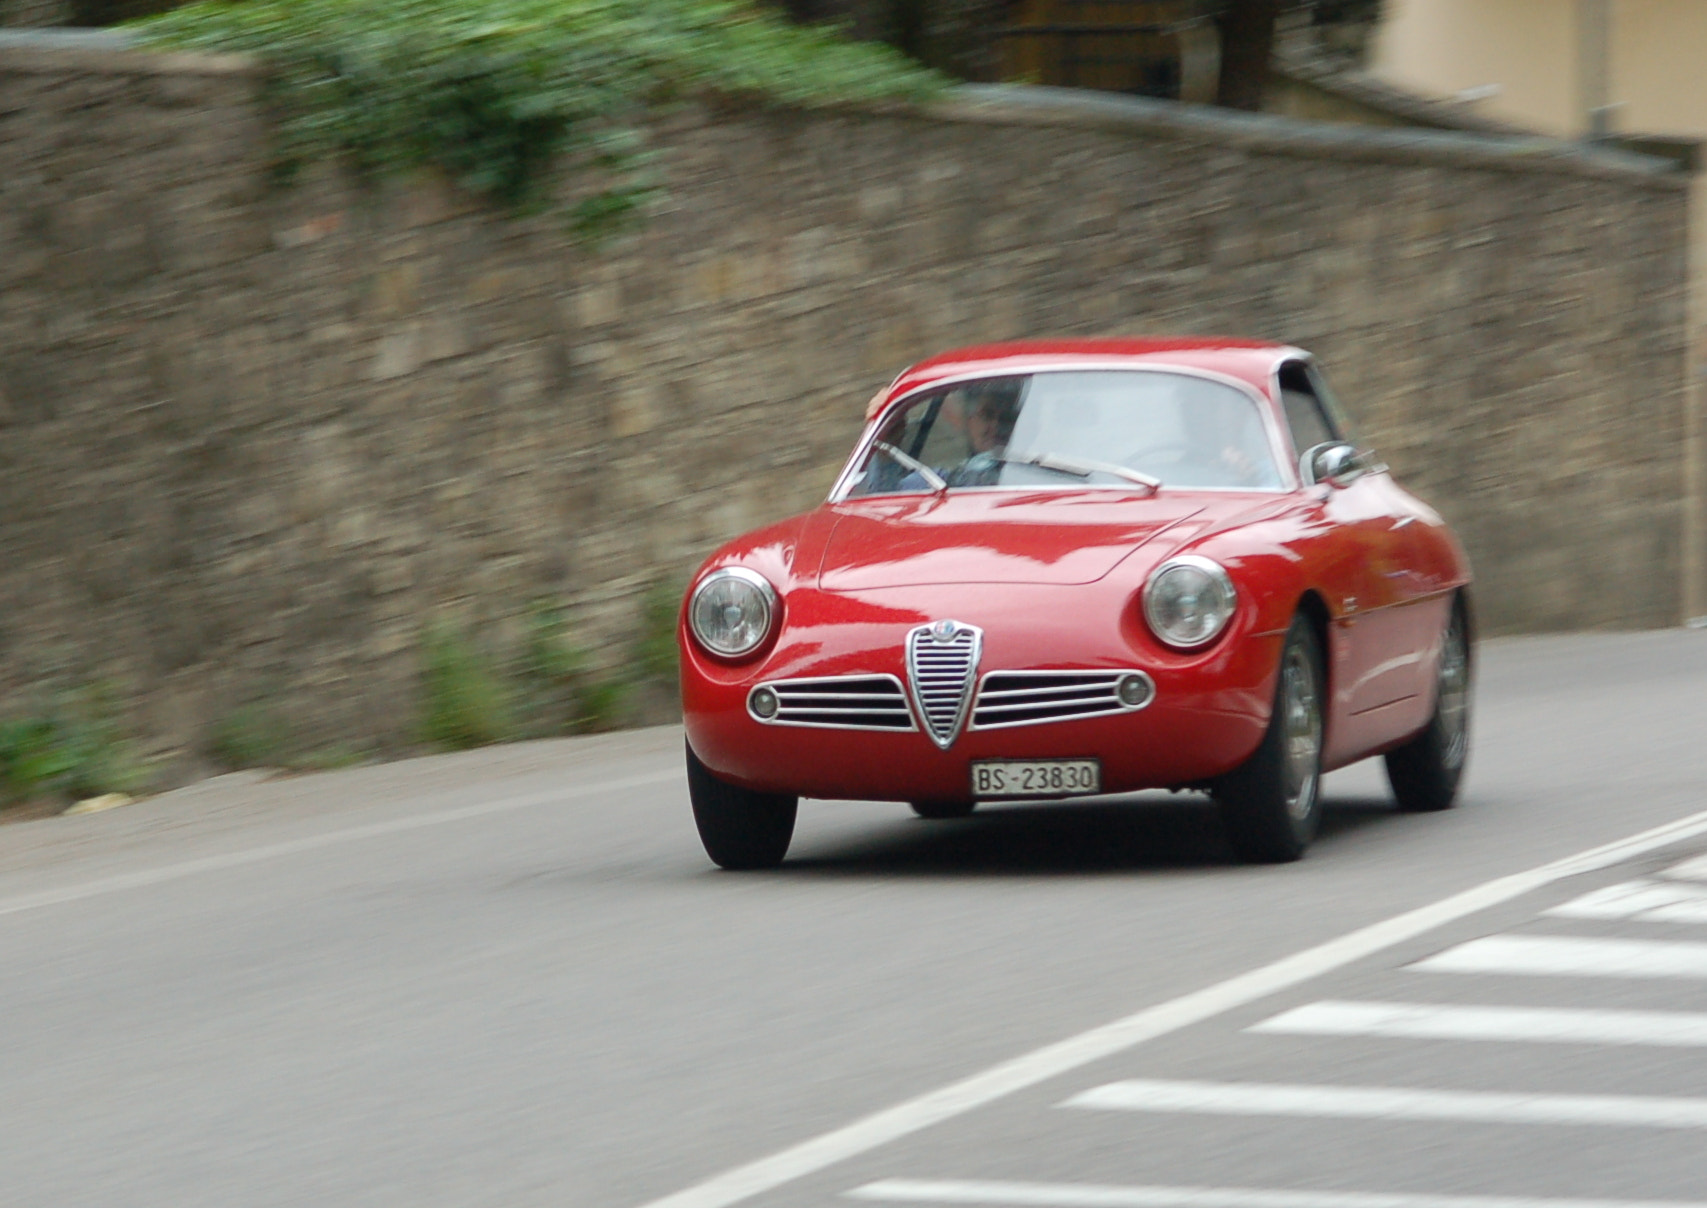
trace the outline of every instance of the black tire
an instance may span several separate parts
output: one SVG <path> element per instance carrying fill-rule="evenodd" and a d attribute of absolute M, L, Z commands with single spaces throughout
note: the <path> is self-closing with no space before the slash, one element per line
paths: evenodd
<path fill-rule="evenodd" d="M 1385 755 L 1387 776 L 1399 809 L 1404 812 L 1437 812 L 1454 806 L 1467 759 L 1471 669 L 1468 628 L 1462 607 L 1455 605 L 1443 638 L 1434 709 L 1428 724 L 1415 738 Z"/>
<path fill-rule="evenodd" d="M 798 810 L 798 796 L 755 792 L 721 781 L 701 762 L 689 746 L 686 753 L 688 787 L 697 829 L 708 856 L 720 867 L 731 870 L 774 868 L 783 861 L 791 840 Z"/>
<path fill-rule="evenodd" d="M 917 801 L 909 803 L 912 809 L 920 818 L 936 820 L 963 818 L 972 814 L 976 808 L 977 802 L 970 800 L 953 800 L 951 801 Z"/>
<path fill-rule="evenodd" d="M 1219 780 L 1214 790 L 1229 842 L 1241 861 L 1257 863 L 1291 862 L 1300 858 L 1316 834 L 1320 820 L 1320 768 L 1323 727 L 1323 659 L 1318 639 L 1306 616 L 1296 616 L 1284 641 L 1271 719 L 1261 744 L 1247 762 Z"/>

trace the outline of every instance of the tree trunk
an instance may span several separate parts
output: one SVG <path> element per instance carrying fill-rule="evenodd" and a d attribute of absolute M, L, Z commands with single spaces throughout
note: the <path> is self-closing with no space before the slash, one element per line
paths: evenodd
<path fill-rule="evenodd" d="M 781 0 L 781 5 L 793 21 L 802 24 L 812 24 L 830 21 L 844 22 L 857 21 L 862 14 L 859 10 L 864 6 L 852 0 Z"/>
<path fill-rule="evenodd" d="M 1262 107 L 1281 0 L 1232 0 L 1220 21 L 1222 40 L 1222 64 L 1217 103 L 1226 107 L 1255 111 Z"/>
<path fill-rule="evenodd" d="M 0 27 L 15 28 L 49 27 L 67 25 L 71 23 L 71 9 L 68 0 L 0 0 Z"/>

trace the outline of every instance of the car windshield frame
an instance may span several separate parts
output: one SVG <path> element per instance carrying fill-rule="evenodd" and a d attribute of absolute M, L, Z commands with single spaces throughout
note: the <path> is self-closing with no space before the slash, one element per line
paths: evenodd
<path fill-rule="evenodd" d="M 1012 492 L 1043 493 L 1094 490 L 1126 493 L 1147 488 L 1133 481 L 1099 482 L 1065 479 L 1061 482 L 970 484 L 939 488 L 930 485 L 858 495 L 852 493 L 890 418 L 899 410 L 927 397 L 973 382 L 1066 373 L 1137 373 L 1192 377 L 1229 387 L 1246 397 L 1256 407 L 1268 451 L 1281 482 L 1275 486 L 1182 485 L 1169 483 L 1164 475 L 1159 490 L 1229 493 L 1285 494 L 1301 488 L 1296 468 L 1287 456 L 1288 438 L 1281 428 L 1271 401 L 1259 388 L 1233 375 L 1194 366 L 1090 360 L 1081 362 L 1034 365 L 1019 363 L 1009 368 L 987 364 L 974 371 L 944 376 L 897 397 L 871 418 L 828 496 L 828 503 L 964 492 Z"/>

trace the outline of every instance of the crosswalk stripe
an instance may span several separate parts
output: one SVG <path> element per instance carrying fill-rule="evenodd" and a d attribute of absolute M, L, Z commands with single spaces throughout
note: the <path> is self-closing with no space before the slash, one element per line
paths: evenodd
<path fill-rule="evenodd" d="M 1665 848 L 1707 836 L 1706 811 L 1522 872 L 1503 876 L 1178 997 L 1140 1009 L 1127 1016 L 1043 1046 L 704 1179 L 646 1204 L 642 1208 L 728 1208 L 1049 1080 L 1340 969 L 1447 924 L 1573 877 L 1598 872 Z"/>
<path fill-rule="evenodd" d="M 1707 881 L 1707 855 L 1701 855 L 1673 866 L 1664 871 L 1663 875 L 1673 878 L 1687 880 Z"/>
<path fill-rule="evenodd" d="M 1707 1208 L 1703 1204 L 1672 1201 L 1646 1201 L 1314 1191 L 1177 1186 L 1121 1186 L 968 1180 L 884 1179 L 842 1193 L 850 1199 L 894 1203 L 1011 1206 L 1015 1208 Z"/>
<path fill-rule="evenodd" d="M 1631 1045 L 1667 1047 L 1707 1047 L 1707 1014 L 1621 1010 L 1471 1006 L 1382 1002 L 1320 1001 L 1282 1013 L 1246 1029 L 1256 1033 L 1400 1038 Z"/>
<path fill-rule="evenodd" d="M 1679 882 L 1667 883 L 1639 880 L 1605 887 L 1545 911 L 1548 916 L 1585 919 L 1624 920 L 1687 923 L 1707 923 L 1707 885 Z"/>
<path fill-rule="evenodd" d="M 1707 1130 L 1707 1099 L 1460 1092 L 1427 1089 L 1145 1080 L 1128 1080 L 1097 1087 L 1067 1100 L 1061 1107 L 1135 1112 L 1421 1120 L 1560 1125 L 1602 1125 Z"/>
<path fill-rule="evenodd" d="M 1464 943 L 1412 964 L 1411 969 L 1428 972 L 1624 978 L 1707 979 L 1707 943 L 1658 941 L 1545 935 L 1494 935 Z"/>

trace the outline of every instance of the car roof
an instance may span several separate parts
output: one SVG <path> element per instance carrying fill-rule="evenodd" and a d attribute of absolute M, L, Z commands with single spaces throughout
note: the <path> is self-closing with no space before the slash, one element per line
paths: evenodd
<path fill-rule="evenodd" d="M 1158 367 L 1167 366 L 1216 372 L 1248 384 L 1266 396 L 1276 363 L 1288 358 L 1308 355 L 1295 347 L 1271 342 L 1219 337 L 1174 337 L 1027 340 L 971 346 L 944 352 L 911 366 L 900 375 L 885 394 L 891 399 L 946 379 L 987 375 L 996 376 L 1083 365 L 1107 366 L 1128 363 L 1134 366 Z"/>

